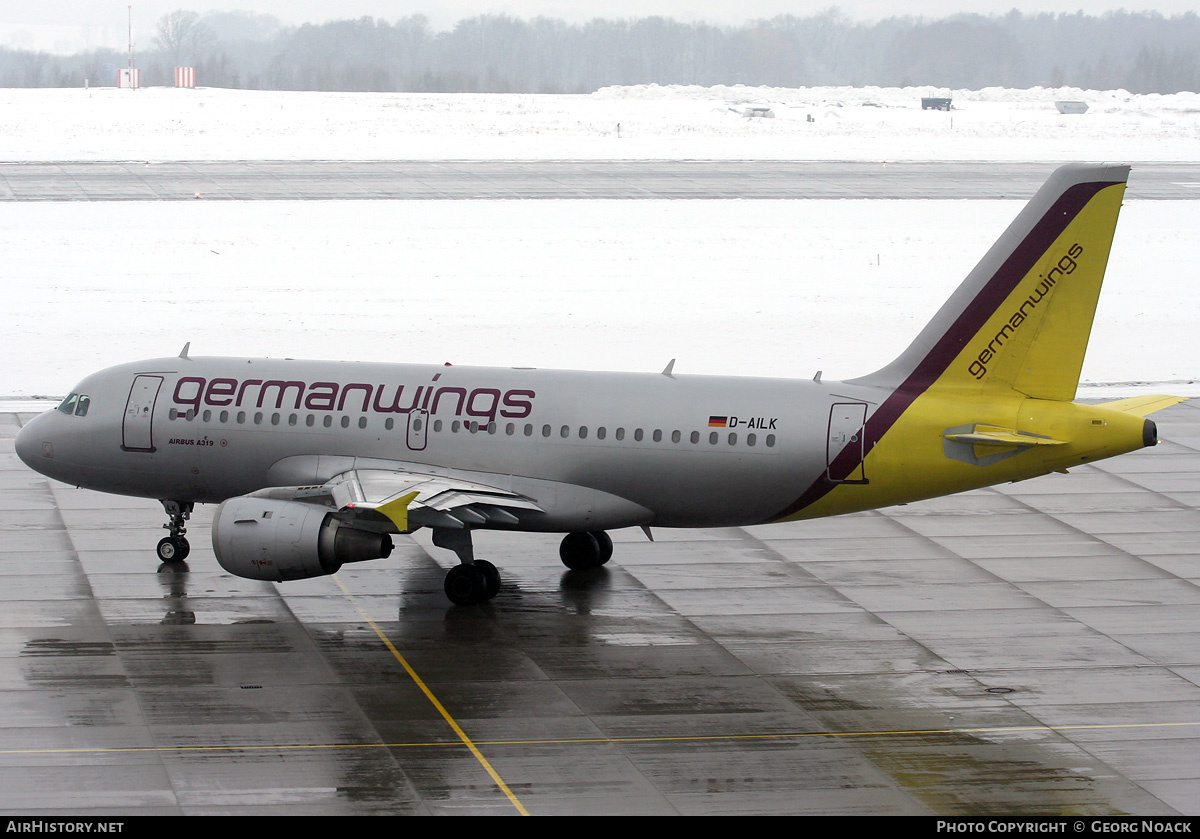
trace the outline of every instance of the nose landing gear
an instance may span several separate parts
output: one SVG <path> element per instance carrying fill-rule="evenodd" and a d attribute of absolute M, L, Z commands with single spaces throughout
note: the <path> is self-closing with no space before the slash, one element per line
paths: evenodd
<path fill-rule="evenodd" d="M 190 545 L 185 537 L 186 531 L 186 523 L 194 508 L 193 502 L 180 502 L 168 500 L 159 500 L 171 521 L 162 527 L 169 530 L 170 535 L 160 540 L 156 549 L 157 555 L 161 561 L 168 564 L 182 562 L 190 552 Z"/>

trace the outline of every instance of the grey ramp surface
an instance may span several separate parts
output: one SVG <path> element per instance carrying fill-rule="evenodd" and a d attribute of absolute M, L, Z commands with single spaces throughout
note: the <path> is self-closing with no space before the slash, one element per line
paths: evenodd
<path fill-rule="evenodd" d="M 49 482 L 16 461 L 11 442 L 24 415 L 0 414 L 0 809 L 30 813 L 472 814 L 555 813 L 1197 814 L 1200 810 L 1200 409 L 1188 402 L 1156 414 L 1162 445 L 1060 475 L 867 514 L 758 528 L 697 531 L 617 532 L 615 560 L 601 572 L 568 573 L 557 562 L 554 536 L 481 533 L 477 552 L 502 568 L 505 588 L 488 606 L 451 607 L 440 590 L 450 554 L 404 537 L 390 560 L 345 567 L 337 576 L 276 586 L 234 578 L 219 569 L 207 543 L 211 507 L 197 511 L 186 572 L 160 568 L 152 552 L 163 516 L 155 502 L 100 495 Z M 433 695 L 508 789 L 507 795 L 433 705 Z"/>
<path fill-rule="evenodd" d="M 1059 163 L 962 161 L 930 162 L 745 161 L 484 161 L 155 161 L 0 163 L 0 201 L 226 200 L 481 199 L 683 199 L 817 199 L 858 198 L 891 199 L 1028 199 Z M 1178 163 L 1136 163 L 1126 198 L 1186 200 L 1200 198 L 1200 164 Z"/>

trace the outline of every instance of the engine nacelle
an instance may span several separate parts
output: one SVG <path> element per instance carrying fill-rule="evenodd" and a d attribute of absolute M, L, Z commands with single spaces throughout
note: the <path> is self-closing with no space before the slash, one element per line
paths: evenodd
<path fill-rule="evenodd" d="M 241 495 L 222 502 L 217 510 L 212 527 L 213 548 L 220 565 L 230 573 L 246 578 L 278 582 L 333 574 L 345 563 L 386 558 L 393 548 L 390 535 L 353 528 L 342 523 L 324 507 L 300 502 Z"/>

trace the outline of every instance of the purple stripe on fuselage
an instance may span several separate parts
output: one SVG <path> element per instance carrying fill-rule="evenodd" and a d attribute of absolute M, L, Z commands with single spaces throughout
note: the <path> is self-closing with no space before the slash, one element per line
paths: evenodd
<path fill-rule="evenodd" d="M 915 368 L 867 420 L 865 431 L 868 452 L 880 440 L 914 401 L 937 381 L 966 345 L 1026 276 L 1040 258 L 1098 192 L 1122 182 L 1093 182 L 1071 186 L 1056 200 Z M 799 511 L 818 500 L 838 485 L 823 472 L 802 495 L 780 512 L 761 523 L 776 521 Z M 840 452 L 829 471 L 841 481 L 859 466 L 856 443 Z"/>

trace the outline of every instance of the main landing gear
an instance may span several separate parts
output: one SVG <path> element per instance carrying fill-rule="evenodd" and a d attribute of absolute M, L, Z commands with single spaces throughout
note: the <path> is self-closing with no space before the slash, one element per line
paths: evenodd
<path fill-rule="evenodd" d="M 493 564 L 485 560 L 474 560 L 470 531 L 434 527 L 433 532 L 434 545 L 456 552 L 461 564 L 451 569 L 445 577 L 444 590 L 448 598 L 457 605 L 472 605 L 492 599 L 500 591 L 501 579 L 499 572 Z"/>
<path fill-rule="evenodd" d="M 601 567 L 609 561 L 613 553 L 613 543 L 611 537 L 604 531 L 592 531 L 588 532 L 575 532 L 566 535 L 560 544 L 559 555 L 563 563 L 571 570 L 583 570 Z"/>
<path fill-rule="evenodd" d="M 433 527 L 433 541 L 435 545 L 455 552 L 461 562 L 446 574 L 444 586 L 445 595 L 456 605 L 472 605 L 492 599 L 500 591 L 501 579 L 499 572 L 491 562 L 474 558 L 470 530 Z M 600 567 L 609 561 L 613 553 L 613 542 L 605 531 L 567 533 L 560 546 L 560 558 L 569 569 L 576 571 Z"/>
<path fill-rule="evenodd" d="M 180 502 L 168 500 L 160 500 L 171 521 L 163 525 L 163 529 L 168 529 L 170 535 L 159 541 L 156 551 L 159 558 L 162 562 L 170 564 L 182 562 L 190 552 L 190 545 L 185 537 L 186 531 L 186 526 L 185 522 L 189 519 L 194 507 L 193 502 Z"/>

